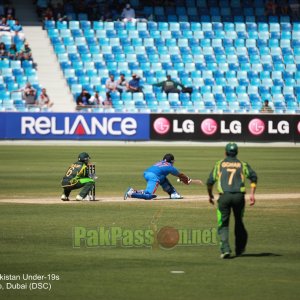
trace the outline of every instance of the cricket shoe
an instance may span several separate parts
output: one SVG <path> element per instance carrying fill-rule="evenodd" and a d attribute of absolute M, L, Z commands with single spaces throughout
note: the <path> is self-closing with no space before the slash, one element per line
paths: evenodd
<path fill-rule="evenodd" d="M 183 199 L 183 197 L 181 195 L 176 192 L 174 193 L 173 193 L 170 195 L 170 199 Z"/>
<path fill-rule="evenodd" d="M 69 201 L 69 198 L 64 194 L 62 194 L 61 199 L 63 201 Z"/>
<path fill-rule="evenodd" d="M 76 196 L 76 201 L 82 201 L 85 199 L 79 195 Z"/>
<path fill-rule="evenodd" d="M 129 196 L 129 199 L 134 192 L 134 189 L 130 187 L 129 187 L 125 193 L 124 196 L 124 200 L 126 200 Z"/>
<path fill-rule="evenodd" d="M 93 198 L 89 195 L 88 195 L 82 200 L 87 201 L 91 201 L 92 199 Z"/>
<path fill-rule="evenodd" d="M 236 255 L 237 257 L 242 255 L 246 250 L 245 248 L 241 250 L 236 250 Z"/>
<path fill-rule="evenodd" d="M 221 259 L 229 259 L 231 256 L 230 252 L 224 252 L 226 253 L 222 253 L 220 256 Z"/>

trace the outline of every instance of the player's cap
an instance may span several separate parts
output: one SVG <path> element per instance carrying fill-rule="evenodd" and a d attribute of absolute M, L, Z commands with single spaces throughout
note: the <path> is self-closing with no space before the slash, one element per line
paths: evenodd
<path fill-rule="evenodd" d="M 80 153 L 78 157 L 78 161 L 84 162 L 88 162 L 89 159 L 91 159 L 88 153 L 84 152 Z"/>
<path fill-rule="evenodd" d="M 225 148 L 226 154 L 226 155 L 231 156 L 236 156 L 238 153 L 238 147 L 236 143 L 230 142 L 232 143 L 228 143 Z"/>
<path fill-rule="evenodd" d="M 165 154 L 163 158 L 163 160 L 167 161 L 168 162 L 173 164 L 175 160 L 174 155 L 170 153 L 166 154 Z"/>

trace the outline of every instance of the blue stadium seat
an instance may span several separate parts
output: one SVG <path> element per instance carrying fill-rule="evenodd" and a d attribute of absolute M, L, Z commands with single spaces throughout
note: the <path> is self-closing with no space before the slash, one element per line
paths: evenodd
<path fill-rule="evenodd" d="M 191 53 L 194 55 L 199 55 L 203 54 L 202 49 L 200 46 L 191 46 Z"/>
<path fill-rule="evenodd" d="M 277 101 L 279 102 L 274 102 L 274 108 L 276 113 L 284 113 L 285 109 L 286 111 L 286 106 L 284 102 L 281 102 Z"/>
<path fill-rule="evenodd" d="M 56 36 L 54 37 L 52 37 L 50 38 L 52 45 L 61 45 L 62 43 L 62 41 L 60 37 Z"/>
<path fill-rule="evenodd" d="M 157 48 L 157 53 L 161 55 L 164 54 L 169 54 L 169 52 L 168 47 L 167 47 L 164 45 L 158 45 Z"/>
<path fill-rule="evenodd" d="M 172 63 L 178 63 L 182 62 L 182 60 L 181 55 L 177 54 L 172 54 L 174 55 L 171 54 L 170 58 Z"/>
<path fill-rule="evenodd" d="M 77 37 L 82 37 L 83 35 L 83 33 L 81 29 L 71 29 L 71 34 L 74 38 Z"/>
<path fill-rule="evenodd" d="M 48 33 L 49 38 L 56 37 L 57 37 L 61 36 L 60 31 L 57 29 L 50 29 L 47 31 Z M 65 28 L 64 30 L 66 30 Z"/>
<path fill-rule="evenodd" d="M 176 46 L 177 46 L 177 39 L 175 38 L 166 38 L 165 40 L 165 44 L 167 47 Z"/>
<path fill-rule="evenodd" d="M 77 50 L 80 55 L 85 54 L 89 54 L 89 52 L 90 54 L 89 49 L 87 45 L 78 45 L 77 48 Z"/>
<path fill-rule="evenodd" d="M 167 94 L 163 92 L 157 92 L 156 94 L 156 98 L 158 102 L 166 102 L 167 100 Z"/>
<path fill-rule="evenodd" d="M 60 44 L 56 44 L 55 46 L 54 44 L 54 51 L 56 55 L 66 53 L 66 51 L 65 46 Z"/>
<path fill-rule="evenodd" d="M 275 85 L 271 87 L 271 93 L 272 95 L 279 94 L 281 95 L 282 93 L 282 87 L 280 86 L 275 86 Z"/>
<path fill-rule="evenodd" d="M 106 44 L 106 46 L 110 45 L 110 41 L 106 36 L 102 36 L 96 33 L 96 37 L 100 46 L 105 46 Z M 101 31 L 98 31 L 99 34 Z"/>
<path fill-rule="evenodd" d="M 191 95 L 191 100 L 192 102 L 196 102 L 202 100 L 202 94 L 200 92 L 194 91 L 193 91 Z"/>
<path fill-rule="evenodd" d="M 271 63 L 263 63 L 263 65 L 262 66 L 264 71 L 273 71 L 273 64 Z M 262 61 L 264 61 L 263 58 Z"/>
<path fill-rule="evenodd" d="M 104 22 L 100 21 L 93 21 L 92 26 L 93 24 L 93 29 L 96 30 L 100 30 L 104 29 Z"/>
<path fill-rule="evenodd" d="M 62 38 L 62 41 L 65 46 L 75 45 L 75 42 L 73 37 L 72 36 L 69 36 Z"/>
<path fill-rule="evenodd" d="M 50 20 L 46 20 L 44 23 L 44 27 L 46 30 L 55 29 L 56 27 L 55 21 Z"/>
<path fill-rule="evenodd" d="M 156 51 L 156 50 L 157 49 L 153 50 L 153 47 L 152 50 L 146 49 L 146 50 L 148 57 L 149 62 L 153 63 L 154 62 L 160 62 L 160 58 Z"/>
<path fill-rule="evenodd" d="M 79 21 L 80 25 L 80 28 L 83 30 L 91 29 L 92 27 L 92 25 L 90 21 L 86 20 L 81 20 Z"/>
<path fill-rule="evenodd" d="M 150 20 L 147 24 L 148 30 L 150 31 L 154 30 L 158 30 L 158 26 L 157 22 L 151 21 Z"/>
<path fill-rule="evenodd" d="M 101 39 L 107 38 L 106 34 L 106 30 L 104 29 L 98 29 L 100 30 L 96 30 L 95 33 L 96 38 L 100 39 L 99 40 L 100 43 Z"/>

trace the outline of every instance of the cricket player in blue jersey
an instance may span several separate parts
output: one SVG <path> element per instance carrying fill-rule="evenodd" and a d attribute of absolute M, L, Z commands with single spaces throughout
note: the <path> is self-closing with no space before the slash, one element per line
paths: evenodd
<path fill-rule="evenodd" d="M 124 195 L 124 199 L 125 201 L 128 197 L 133 198 L 137 198 L 141 199 L 150 200 L 157 197 L 155 193 L 159 185 L 161 186 L 166 193 L 168 193 L 171 199 L 182 199 L 183 197 L 178 193 L 174 187 L 167 178 L 168 175 L 171 174 L 179 178 L 181 182 L 186 184 L 190 184 L 192 180 L 173 166 L 174 162 L 175 162 L 174 155 L 169 153 L 164 156 L 162 160 L 145 170 L 143 176 L 147 183 L 146 190 L 135 190 L 132 188 L 130 186 Z"/>

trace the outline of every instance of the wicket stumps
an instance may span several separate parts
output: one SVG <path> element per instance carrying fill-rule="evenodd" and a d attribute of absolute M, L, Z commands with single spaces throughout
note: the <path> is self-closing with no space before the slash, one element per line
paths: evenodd
<path fill-rule="evenodd" d="M 90 178 L 94 178 L 96 175 L 96 173 L 95 164 L 88 164 L 88 173 Z M 95 201 L 95 184 L 93 188 L 89 193 L 90 199 L 93 201 Z"/>

